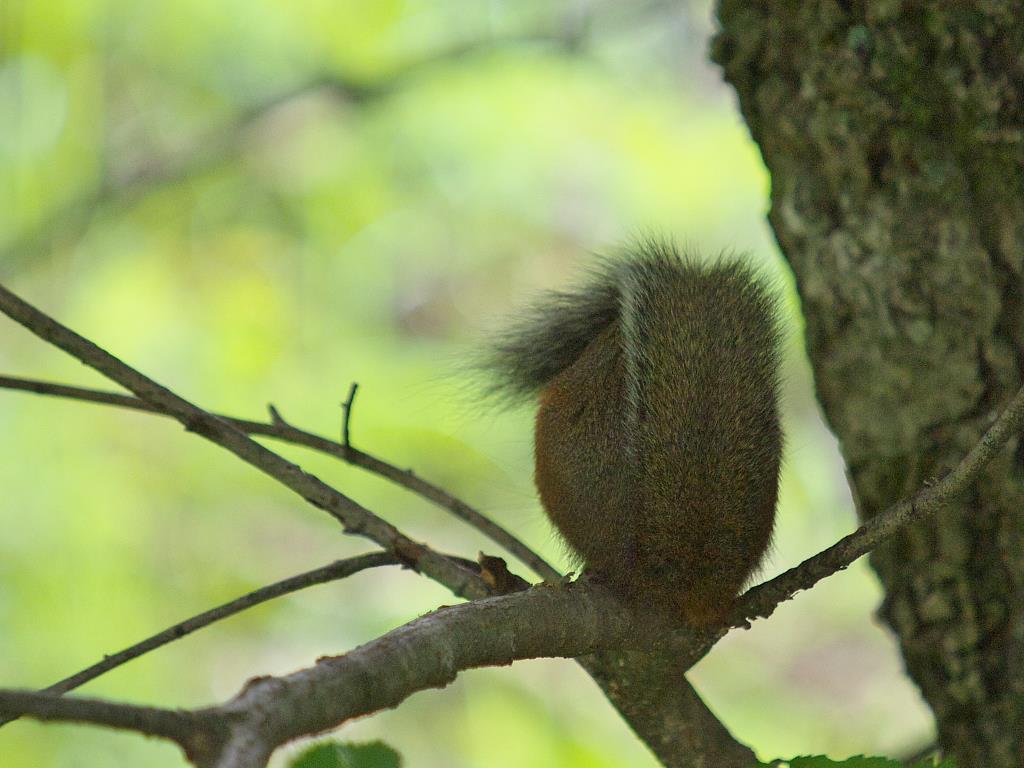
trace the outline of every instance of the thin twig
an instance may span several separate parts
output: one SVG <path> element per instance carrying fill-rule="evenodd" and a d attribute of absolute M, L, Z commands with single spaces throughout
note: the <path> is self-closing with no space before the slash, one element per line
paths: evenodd
<path fill-rule="evenodd" d="M 272 404 L 268 404 L 268 412 L 271 418 L 271 424 L 278 426 L 286 423 L 277 408 Z"/>
<path fill-rule="evenodd" d="M 152 405 L 180 421 L 187 429 L 219 445 L 337 519 L 347 532 L 367 537 L 398 556 L 406 565 L 444 585 L 458 596 L 472 599 L 487 595 L 490 591 L 478 575 L 420 542 L 412 540 L 396 528 L 326 483 L 253 440 L 234 425 L 208 413 L 127 365 L 112 355 L 0 286 L 0 310 L 47 342 L 63 350 Z"/>
<path fill-rule="evenodd" d="M 12 719 L 24 715 L 38 720 L 89 723 L 130 730 L 171 739 L 181 744 L 192 736 L 197 725 L 201 724 L 203 718 L 192 711 L 140 706 L 105 700 L 75 697 L 62 697 L 48 693 L 8 689 L 0 689 L 0 716 Z"/>
<path fill-rule="evenodd" d="M 811 588 L 820 580 L 847 567 L 857 559 L 873 549 L 898 530 L 909 523 L 927 519 L 955 496 L 966 490 L 1010 438 L 1019 434 L 1024 426 L 1024 386 L 1017 392 L 990 427 L 953 470 L 936 483 L 924 486 L 910 498 L 892 505 L 831 546 L 767 582 L 748 590 L 740 599 L 729 620 L 733 626 L 744 626 L 751 620 L 770 616 L 777 606 L 800 591 Z"/>
<path fill-rule="evenodd" d="M 370 568 L 388 565 L 399 565 L 400 561 L 394 555 L 384 552 L 374 552 L 333 562 L 325 566 L 305 572 L 263 587 L 222 605 L 191 617 L 114 654 L 104 656 L 102 660 L 41 690 L 42 693 L 62 694 L 77 688 L 109 671 L 160 647 L 184 637 L 198 630 L 255 606 L 271 600 L 312 586 L 342 579 Z"/>
<path fill-rule="evenodd" d="M 562 578 L 560 573 L 519 539 L 478 511 L 441 488 L 426 481 L 411 472 L 401 469 L 370 454 L 297 428 L 288 423 L 273 406 L 269 406 L 271 423 L 252 421 L 215 414 L 220 419 L 251 435 L 259 435 L 319 451 L 371 472 L 413 492 L 441 507 L 463 520 L 509 552 L 548 582 L 557 582 Z M 30 392 L 38 394 L 121 407 L 166 416 L 170 415 L 159 408 L 133 396 L 16 377 L 0 376 L 0 388 Z"/>
<path fill-rule="evenodd" d="M 347 398 L 342 404 L 343 413 L 342 436 L 342 444 L 346 452 L 351 450 L 350 425 L 354 400 L 359 386 L 357 382 L 352 382 Z"/>
<path fill-rule="evenodd" d="M 336 561 L 325 566 L 299 574 L 261 588 L 222 605 L 191 617 L 117 653 L 107 655 L 99 662 L 40 690 L 39 693 L 61 695 L 75 689 L 104 674 L 158 648 L 180 639 L 198 630 L 267 601 L 316 585 L 339 580 L 370 568 L 388 565 L 401 565 L 401 560 L 388 552 L 375 552 Z M 530 586 L 518 578 L 508 591 L 522 590 Z M 471 568 L 480 569 L 478 564 L 451 556 Z M 0 716 L 0 727 L 18 718 Z"/>

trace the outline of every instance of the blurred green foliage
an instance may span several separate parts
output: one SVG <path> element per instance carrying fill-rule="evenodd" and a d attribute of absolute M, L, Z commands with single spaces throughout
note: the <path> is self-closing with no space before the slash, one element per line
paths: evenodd
<path fill-rule="evenodd" d="M 401 768 L 401 757 L 392 749 L 379 741 L 366 744 L 355 744 L 336 742 L 323 742 L 306 749 L 291 762 L 289 768 Z"/>
<path fill-rule="evenodd" d="M 349 381 L 362 384 L 352 423 L 354 443 L 443 485 L 501 521 L 548 557 L 564 564 L 531 487 L 530 414 L 482 410 L 458 366 L 475 339 L 534 290 L 564 282 L 592 251 L 609 251 L 636 233 L 661 232 L 709 252 L 744 249 L 787 282 L 764 221 L 769 179 L 728 92 L 704 55 L 712 25 L 708 3 L 505 0 L 242 2 L 4 1 L 0 19 L 0 279 L 71 326 L 206 408 L 257 419 L 271 400 L 296 425 L 336 435 Z M 252 470 L 159 417 L 0 391 L 0 684 L 41 687 L 165 626 L 255 587 L 369 547 Z M 862 562 L 788 604 L 749 632 L 729 635 L 691 676 L 729 728 L 764 757 L 808 752 L 895 754 L 928 741 L 930 719 L 902 674 L 894 643 L 871 621 L 879 590 Z M 386 738 L 417 768 L 654 766 L 652 759 L 573 663 L 540 659 L 507 669 L 470 671 L 443 692 L 422 692 L 398 708 L 346 726 L 344 738 Z M 434 584 L 397 570 L 380 570 L 271 603 L 154 653 L 85 687 L 84 693 L 180 707 L 229 697 L 252 675 L 286 672 L 369 639 L 452 598 Z M 776 544 L 766 576 L 827 545 L 854 523 L 837 452 L 814 407 L 793 298 L 793 343 L 787 370 L 788 451 Z M 18 722 L 0 729 L 3 766 L 177 766 L 183 758 L 164 743 L 94 729 Z M 417 537 L 468 556 L 495 548 L 427 503 L 325 457 L 284 447 L 280 450 Z M 100 379 L 10 324 L 0 321 L 0 372 L 103 387 Z"/>

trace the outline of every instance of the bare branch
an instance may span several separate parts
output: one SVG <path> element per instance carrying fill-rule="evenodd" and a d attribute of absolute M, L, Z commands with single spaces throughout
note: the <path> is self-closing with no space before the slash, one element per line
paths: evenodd
<path fill-rule="evenodd" d="M 479 576 L 458 563 L 407 537 L 396 528 L 324 482 L 256 442 L 232 424 L 206 412 L 140 373 L 102 349 L 0 286 L 0 310 L 47 342 L 60 348 L 157 408 L 179 420 L 187 429 L 221 446 L 290 489 L 315 506 L 328 512 L 342 524 L 346 532 L 365 536 L 400 558 L 405 564 L 444 585 L 459 597 L 473 598 L 485 596 L 490 592 Z"/>
<path fill-rule="evenodd" d="M 342 403 L 343 413 L 342 438 L 342 445 L 346 451 L 351 450 L 350 425 L 354 401 L 358 390 L 358 383 L 352 382 L 347 399 Z"/>
<path fill-rule="evenodd" d="M 515 556 L 546 581 L 555 582 L 561 579 L 561 574 L 519 539 L 478 511 L 439 487 L 424 480 L 408 470 L 404 470 L 362 451 L 297 428 L 286 421 L 276 408 L 268 406 L 272 421 L 268 423 L 239 419 L 219 414 L 214 415 L 250 435 L 258 435 L 309 448 L 330 455 L 371 472 L 413 492 L 454 514 Z M 126 408 L 166 416 L 170 415 L 158 407 L 133 396 L 16 377 L 0 376 L 0 388 L 22 391 Z"/>
<path fill-rule="evenodd" d="M 741 627 L 754 619 L 770 616 L 778 605 L 803 590 L 809 589 L 822 579 L 847 567 L 910 522 L 923 520 L 931 516 L 954 497 L 966 490 L 992 458 L 1000 451 L 1010 438 L 1019 434 L 1024 426 L 1024 388 L 1021 388 L 990 427 L 953 470 L 936 483 L 925 486 L 909 499 L 897 503 L 871 518 L 863 525 L 831 546 L 767 582 L 748 590 L 740 599 L 730 618 L 730 624 Z"/>
<path fill-rule="evenodd" d="M 132 660 L 221 620 L 268 601 L 312 586 L 342 579 L 369 568 L 401 564 L 396 556 L 383 552 L 376 552 L 336 561 L 325 566 L 296 575 L 261 588 L 174 625 L 140 642 L 114 654 L 104 656 L 101 661 L 43 689 L 43 693 L 62 694 L 68 692 L 105 673 Z"/>
<path fill-rule="evenodd" d="M 562 587 L 545 586 L 439 609 L 392 631 L 340 657 L 323 657 L 313 667 L 282 677 L 253 678 L 231 702 L 193 711 L 176 711 L 44 693 L 0 690 L 0 714 L 9 717 L 24 715 L 43 720 L 86 722 L 169 738 L 183 746 L 195 764 L 206 766 L 262 766 L 275 747 L 300 736 L 320 732 L 358 716 L 396 705 L 416 691 L 447 686 L 462 669 L 509 664 L 516 660 L 544 656 L 574 657 L 612 647 L 657 648 L 665 636 L 698 644 L 699 638 L 686 630 L 671 631 L 667 618 L 644 611 L 635 615 L 602 587 L 585 581 Z"/>
<path fill-rule="evenodd" d="M 197 732 L 205 730 L 204 722 L 213 718 L 200 716 L 186 710 L 172 710 L 78 697 L 61 697 L 55 694 L 11 689 L 0 689 L 0 715 L 11 719 L 24 716 L 43 721 L 54 721 L 88 723 L 137 732 L 169 739 L 183 745 L 196 737 Z"/>
<path fill-rule="evenodd" d="M 603 587 L 583 580 L 563 587 L 540 586 L 523 591 L 442 608 L 394 630 L 342 656 L 320 659 L 314 667 L 281 677 L 254 679 L 223 711 L 235 713 L 262 712 L 258 728 L 277 744 L 335 726 L 359 716 L 397 705 L 415 691 L 447 686 L 461 670 L 485 666 L 507 665 L 516 660 L 541 657 L 574 657 L 610 647 L 651 648 L 670 635 L 676 643 L 685 638 L 695 645 L 697 636 L 690 632 L 670 633 L 668 620 L 645 610 L 639 619 Z"/>
<path fill-rule="evenodd" d="M 349 460 L 354 464 L 385 478 L 433 502 L 463 520 L 515 556 L 546 581 L 554 583 L 562 579 L 560 572 L 506 530 L 472 507 L 440 488 L 420 478 L 410 471 L 402 470 L 358 449 L 351 448 Z"/>

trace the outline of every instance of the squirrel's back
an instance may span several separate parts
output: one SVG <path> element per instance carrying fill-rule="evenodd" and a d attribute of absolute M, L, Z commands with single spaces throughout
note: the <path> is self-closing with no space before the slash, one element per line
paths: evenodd
<path fill-rule="evenodd" d="M 691 621 L 705 625 L 721 618 L 767 548 L 773 525 L 782 442 L 777 406 L 780 333 L 775 298 L 751 269 L 736 259 L 705 263 L 680 255 L 669 245 L 647 242 L 618 261 L 604 261 L 589 283 L 573 291 L 550 294 L 497 342 L 489 362 L 511 394 L 539 394 L 536 428 L 536 481 L 544 507 L 561 534 L 587 567 L 623 596 L 675 608 Z"/>

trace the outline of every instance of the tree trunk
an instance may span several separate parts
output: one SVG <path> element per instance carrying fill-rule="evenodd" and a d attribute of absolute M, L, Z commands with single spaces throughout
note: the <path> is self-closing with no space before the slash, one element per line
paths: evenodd
<path fill-rule="evenodd" d="M 772 177 L 770 223 L 796 277 L 806 322 L 806 338 L 820 401 L 843 449 L 860 515 L 866 518 L 947 470 L 969 447 L 1021 381 L 1024 357 L 1021 269 L 1024 256 L 1024 9 L 1019 0 L 750 2 L 721 0 L 713 56 L 723 67 Z M 912 527 L 870 558 L 887 591 L 881 614 L 898 636 L 907 667 L 935 714 L 941 747 L 964 768 L 1024 766 L 1024 477 L 1021 450 L 1015 441 L 970 492 L 936 521 Z"/>

